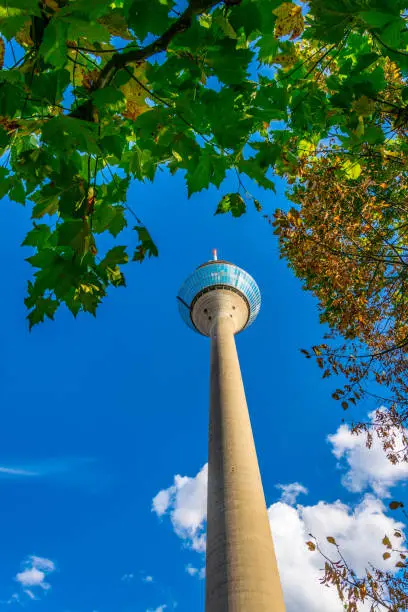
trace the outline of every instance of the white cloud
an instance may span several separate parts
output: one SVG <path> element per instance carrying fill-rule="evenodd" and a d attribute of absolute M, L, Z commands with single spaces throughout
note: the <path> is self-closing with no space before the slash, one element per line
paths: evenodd
<path fill-rule="evenodd" d="M 33 592 L 29 589 L 25 589 L 24 592 L 31 600 L 37 600 L 37 598 Z"/>
<path fill-rule="evenodd" d="M 152 502 L 152 509 L 159 517 L 166 513 L 171 503 L 172 497 L 174 495 L 175 487 L 169 487 L 168 489 L 162 490 L 155 496 Z"/>
<path fill-rule="evenodd" d="M 371 496 L 367 495 L 362 502 L 353 508 L 338 501 L 331 503 L 320 501 L 316 505 L 292 507 L 281 502 L 274 503 L 268 511 L 271 524 L 281 578 L 288 612 L 296 612 L 300 609 L 304 612 L 337 612 L 341 609 L 336 590 L 332 588 L 326 588 L 318 582 L 322 574 L 323 560 L 317 552 L 310 552 L 305 545 L 311 533 L 317 538 L 324 552 L 336 558 L 336 549 L 326 541 L 326 536 L 332 536 L 340 546 L 345 559 L 357 573 L 362 573 L 369 562 L 381 569 L 393 569 L 388 562 L 383 560 L 382 555 L 384 551 L 381 541 L 385 534 L 389 535 L 391 542 L 399 542 L 393 536 L 394 530 L 403 528 L 401 524 L 384 514 L 385 509 L 381 501 Z"/>
<path fill-rule="evenodd" d="M 32 555 L 27 558 L 23 564 L 24 569 L 15 576 L 15 580 L 23 587 L 38 587 L 44 590 L 48 590 L 52 587 L 46 580 L 47 576 L 55 571 L 56 568 L 54 562 L 48 559 Z M 24 591 L 32 600 L 35 595 L 31 589 L 24 589 Z"/>
<path fill-rule="evenodd" d="M 17 468 L 12 468 L 1 466 L 0 469 L 0 474 L 3 474 L 11 476 L 37 476 L 40 475 L 36 472 L 26 470 Z"/>
<path fill-rule="evenodd" d="M 128 582 L 129 582 L 134 579 L 134 574 L 132 573 L 127 573 L 122 576 L 121 581 Z"/>
<path fill-rule="evenodd" d="M 190 564 L 188 564 L 185 568 L 186 572 L 191 576 L 195 576 L 199 578 L 200 579 L 204 579 L 205 577 L 205 567 L 200 568 L 200 569 L 195 567 Z"/>
<path fill-rule="evenodd" d="M 26 586 L 40 586 L 45 589 L 49 589 L 49 585 L 45 581 L 46 574 L 34 567 L 32 567 L 24 570 L 16 575 L 16 579 L 21 585 Z"/>
<path fill-rule="evenodd" d="M 145 612 L 163 612 L 169 607 L 165 604 L 164 604 L 154 609 L 149 609 Z"/>
<path fill-rule="evenodd" d="M 349 490 L 353 492 L 361 492 L 371 488 L 378 497 L 389 497 L 391 488 L 408 477 L 408 464 L 405 462 L 393 464 L 388 460 L 382 446 L 381 440 L 379 440 L 372 427 L 368 429 L 373 435 L 372 447 L 367 449 L 364 435 L 353 435 L 348 425 L 341 425 L 336 433 L 327 437 L 332 446 L 332 451 L 336 458 L 340 460 L 339 466 L 348 469 L 342 480 L 342 484 Z M 403 447 L 402 437 L 399 433 L 396 439 L 396 451 Z M 375 417 L 375 413 L 370 413 L 369 417 L 372 422 Z"/>
<path fill-rule="evenodd" d="M 152 502 L 152 510 L 160 517 L 168 513 L 174 529 L 178 536 L 185 540 L 192 549 L 203 552 L 205 549 L 205 543 L 204 522 L 206 517 L 207 495 L 207 487 L 208 467 L 206 463 L 199 473 L 193 478 L 185 476 L 176 475 L 174 478 L 174 484 L 168 488 L 161 491 L 155 496 Z"/>
<path fill-rule="evenodd" d="M 142 580 L 143 582 L 148 583 L 152 583 L 154 580 L 152 576 L 148 575 L 142 578 Z"/>
<path fill-rule="evenodd" d="M 324 563 L 318 552 L 310 552 L 305 544 L 310 538 L 309 533 L 313 534 L 322 546 L 323 551 L 335 555 L 336 549 L 325 540 L 328 535 L 334 537 L 340 546 L 345 558 L 357 573 L 363 571 L 369 562 L 380 568 L 394 569 L 381 557 L 384 551 L 381 541 L 386 533 L 400 548 L 404 540 L 393 540 L 394 529 L 402 529 L 403 525 L 386 515 L 383 503 L 371 495 L 366 495 L 357 506 L 349 506 L 337 501 L 330 503 L 321 501 L 314 505 L 294 507 L 282 501 L 272 504 L 268 510 L 283 588 L 288 612 L 339 612 L 341 606 L 335 589 L 326 587 L 320 583 Z M 165 511 L 158 515 L 168 514 L 177 535 L 201 553 L 205 549 L 205 545 L 198 547 L 194 545 L 196 536 L 204 537 L 206 514 L 206 495 L 207 465 L 193 478 L 177 476 L 173 486 L 166 490 L 170 495 Z M 293 494 L 301 492 L 299 482 L 279 488 L 289 496 L 289 501 L 293 501 Z M 200 570 L 189 564 L 185 569 L 191 576 L 198 576 Z"/>
<path fill-rule="evenodd" d="M 289 505 L 294 505 L 296 502 L 299 495 L 301 494 L 308 495 L 308 490 L 304 486 L 299 483 L 295 482 L 296 483 L 291 483 L 286 485 L 278 484 L 275 486 L 283 492 L 281 496 L 280 501 Z"/>

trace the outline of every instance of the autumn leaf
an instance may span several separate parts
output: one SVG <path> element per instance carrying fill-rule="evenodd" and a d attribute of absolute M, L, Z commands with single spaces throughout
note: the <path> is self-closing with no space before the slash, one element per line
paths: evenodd
<path fill-rule="evenodd" d="M 331 536 L 329 536 L 326 538 L 329 543 L 335 545 L 337 545 L 335 539 Z"/>
<path fill-rule="evenodd" d="M 404 506 L 404 504 L 402 502 L 398 501 L 393 501 L 389 503 L 389 508 L 392 510 L 394 510 L 405 507 Z"/>
<path fill-rule="evenodd" d="M 284 36 L 291 35 L 290 38 L 292 40 L 300 36 L 304 29 L 304 20 L 301 7 L 291 2 L 284 2 L 272 12 L 278 17 L 275 24 L 275 34 L 276 38 L 280 38 Z"/>
<path fill-rule="evenodd" d="M 133 68 L 129 80 L 123 85 L 120 88 L 126 99 L 126 111 L 123 113 L 125 117 L 134 120 L 140 115 L 151 108 L 146 102 L 148 82 L 146 76 L 146 65 L 142 64 Z"/>
<path fill-rule="evenodd" d="M 307 543 L 306 541 L 306 544 L 308 548 L 310 551 L 314 551 L 316 550 L 316 546 L 312 541 L 308 541 Z"/>

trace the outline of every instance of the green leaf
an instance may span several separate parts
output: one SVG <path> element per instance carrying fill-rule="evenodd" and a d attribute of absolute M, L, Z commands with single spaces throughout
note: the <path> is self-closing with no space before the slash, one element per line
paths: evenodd
<path fill-rule="evenodd" d="M 42 218 L 45 214 L 52 215 L 56 213 L 58 209 L 58 195 L 53 191 L 46 189 L 48 186 L 46 185 L 41 192 L 39 192 L 32 198 L 36 203 L 33 209 L 32 214 L 32 218 Z"/>
<path fill-rule="evenodd" d="M 246 206 L 245 202 L 240 194 L 236 193 L 229 193 L 231 194 L 224 195 L 219 204 L 215 214 L 222 214 L 226 213 L 231 212 L 233 217 L 239 217 L 246 212 Z"/>
<path fill-rule="evenodd" d="M 126 252 L 126 246 L 116 246 L 110 249 L 101 262 L 100 265 L 105 268 L 109 267 L 113 267 L 119 264 L 123 264 L 128 262 L 128 256 Z"/>
<path fill-rule="evenodd" d="M 43 101 L 52 104 L 62 99 L 64 93 L 70 82 L 70 75 L 69 71 L 63 68 L 57 70 L 53 70 L 48 72 L 42 72 L 38 75 L 30 76 L 28 83 L 31 89 L 33 99 L 34 98 L 38 98 Z"/>
<path fill-rule="evenodd" d="M 384 30 L 381 31 L 380 37 L 383 42 L 396 49 L 398 49 L 400 45 L 401 41 L 401 33 L 405 28 L 405 24 L 403 20 L 398 19 L 386 26 Z"/>
<path fill-rule="evenodd" d="M 268 169 L 268 166 L 261 167 L 260 163 L 260 159 L 254 158 L 246 160 L 241 160 L 238 165 L 240 172 L 244 173 L 256 182 L 262 187 L 266 189 L 270 189 L 275 192 L 275 187 L 274 183 L 270 179 L 266 177 L 266 173 Z"/>
<path fill-rule="evenodd" d="M 271 20 L 271 26 L 268 31 L 272 31 L 272 24 L 274 20 L 274 16 L 272 14 L 272 8 L 269 2 L 265 1 L 261 3 L 250 0 L 243 0 L 239 7 L 234 9 L 231 13 L 229 20 L 236 31 L 243 28 L 248 39 L 249 38 L 256 33 L 262 31 L 263 21 L 263 12 L 267 11 Z M 264 4 L 269 6 L 263 6 Z"/>
<path fill-rule="evenodd" d="M 100 142 L 100 147 L 103 152 L 105 156 L 112 154 L 120 161 L 126 144 L 125 138 L 118 134 L 116 135 L 108 135 L 102 138 Z"/>
<path fill-rule="evenodd" d="M 55 264 L 58 259 L 58 256 L 53 249 L 49 248 L 44 248 L 25 260 L 30 263 L 33 267 L 40 268 L 45 268 L 49 267 L 53 264 Z"/>
<path fill-rule="evenodd" d="M 8 194 L 9 198 L 14 201 L 25 205 L 25 191 L 23 183 L 17 177 L 13 176 L 11 182 L 12 186 Z"/>
<path fill-rule="evenodd" d="M 188 187 L 188 197 L 190 197 L 193 193 L 198 192 L 205 188 L 208 188 L 211 179 L 212 167 L 211 155 L 206 148 L 199 159 L 198 163 L 194 165 L 192 172 L 188 171 L 186 175 L 186 179 Z"/>
<path fill-rule="evenodd" d="M 54 315 L 56 311 L 59 306 L 59 302 L 51 297 L 45 298 L 41 297 L 37 299 L 34 309 L 28 314 L 29 326 L 30 332 L 34 325 L 44 321 L 44 318 L 47 317 L 52 320 L 54 319 Z"/>
<path fill-rule="evenodd" d="M 391 21 L 395 19 L 395 14 L 387 13 L 382 12 L 377 10 L 370 11 L 364 11 L 359 13 L 359 16 L 369 25 L 375 28 L 381 28 L 387 24 Z"/>
<path fill-rule="evenodd" d="M 0 182 L 0 201 L 8 192 L 10 187 L 11 181 L 10 177 L 3 179 Z"/>
<path fill-rule="evenodd" d="M 91 123 L 73 117 L 59 116 L 51 119 L 44 124 L 42 128 L 42 135 L 44 142 L 57 150 L 67 151 L 76 150 L 99 155 L 101 152 L 97 144 L 97 126 Z"/>
<path fill-rule="evenodd" d="M 61 246 L 70 246 L 77 254 L 82 255 L 88 251 L 93 242 L 88 223 L 85 219 L 78 219 L 76 220 L 68 220 L 59 225 L 57 229 L 58 245 Z"/>
<path fill-rule="evenodd" d="M 357 62 L 353 69 L 353 73 L 360 73 L 370 66 L 376 61 L 380 59 L 380 56 L 376 53 L 371 52 L 367 53 L 364 53 L 357 57 Z"/>
<path fill-rule="evenodd" d="M 258 57 L 259 61 L 265 64 L 272 64 L 277 53 L 278 52 L 279 44 L 278 40 L 275 38 L 274 34 L 265 34 L 261 37 L 257 43 L 258 49 Z"/>
<path fill-rule="evenodd" d="M 103 109 L 105 106 L 112 105 L 117 105 L 117 104 L 125 101 L 123 92 L 119 89 L 112 87 L 105 87 L 92 92 L 92 98 L 94 103 L 99 109 Z"/>
<path fill-rule="evenodd" d="M 135 226 L 134 228 L 137 232 L 140 243 L 137 247 L 134 253 L 133 261 L 137 261 L 141 263 L 146 257 L 158 257 L 158 250 L 151 237 L 146 227 L 142 226 Z"/>
<path fill-rule="evenodd" d="M 22 241 L 22 246 L 30 246 L 35 247 L 39 249 L 43 248 L 47 243 L 51 235 L 51 231 L 48 225 L 42 224 L 34 224 L 34 228 L 28 232 L 23 242 Z"/>
<path fill-rule="evenodd" d="M 237 34 L 226 16 L 222 13 L 219 13 L 214 17 L 213 22 L 219 26 L 225 35 L 229 38 L 233 39 L 237 39 Z"/>
<path fill-rule="evenodd" d="M 105 203 L 102 203 L 96 206 L 92 219 L 93 223 L 93 231 L 97 233 L 101 233 L 108 230 L 115 238 L 126 226 L 127 224 L 124 214 L 124 208 L 119 205 L 113 205 Z"/>
<path fill-rule="evenodd" d="M 170 23 L 169 16 L 169 12 L 173 5 L 173 2 L 166 0 L 150 0 L 147 2 L 144 0 L 125 0 L 125 15 L 127 12 L 128 23 L 140 40 L 144 40 L 148 34 L 160 35 L 167 29 Z"/>
<path fill-rule="evenodd" d="M 66 41 L 68 37 L 68 24 L 55 17 L 49 23 L 45 29 L 41 44 L 38 53 L 45 59 L 43 60 L 58 68 L 64 66 L 67 62 L 67 48 Z"/>
<path fill-rule="evenodd" d="M 146 178 L 153 182 L 157 167 L 151 151 L 147 149 L 142 150 L 136 146 L 131 154 L 129 165 L 129 169 L 131 173 L 133 173 L 136 178 L 140 180 L 144 180 Z"/>
<path fill-rule="evenodd" d="M 70 14 L 67 18 L 68 29 L 67 34 L 68 39 L 72 40 L 76 40 L 80 37 L 84 37 L 91 42 L 96 42 L 100 43 L 105 41 L 109 43 L 110 35 L 108 28 L 100 23 L 94 21 L 90 19 L 83 19 L 79 17 L 74 17 Z"/>
<path fill-rule="evenodd" d="M 253 57 L 253 52 L 248 49 L 242 49 L 236 50 L 234 41 L 230 39 L 225 39 L 221 41 L 217 50 L 207 52 L 205 60 L 207 65 L 211 67 L 218 79 L 227 85 L 232 85 L 241 83 L 248 75 L 249 64 Z M 233 52 L 233 61 L 231 56 Z"/>

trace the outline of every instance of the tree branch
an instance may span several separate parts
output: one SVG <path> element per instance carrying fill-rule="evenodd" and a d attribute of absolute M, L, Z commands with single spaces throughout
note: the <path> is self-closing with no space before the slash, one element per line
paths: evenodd
<path fill-rule="evenodd" d="M 105 87 L 111 80 L 118 70 L 122 69 L 131 63 L 139 63 L 160 52 L 165 51 L 175 36 L 187 30 L 192 25 L 193 17 L 213 8 L 215 6 L 220 3 L 220 0 L 191 0 L 188 6 L 176 21 L 156 40 L 142 49 L 133 49 L 125 53 L 114 55 L 102 70 L 97 81 L 93 89 L 96 90 Z"/>

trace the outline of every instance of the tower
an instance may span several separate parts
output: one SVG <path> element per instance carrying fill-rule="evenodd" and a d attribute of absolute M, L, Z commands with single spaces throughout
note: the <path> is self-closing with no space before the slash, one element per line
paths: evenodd
<path fill-rule="evenodd" d="M 259 311 L 261 300 L 259 288 L 254 280 L 247 272 L 228 262 L 218 259 L 214 250 L 214 259 L 201 265 L 189 276 L 180 289 L 178 298 L 180 314 L 185 322 L 194 330 L 211 338 L 209 453 L 207 518 L 206 582 L 206 612 L 284 612 L 285 609 L 256 452 L 234 336 L 253 323 Z"/>

